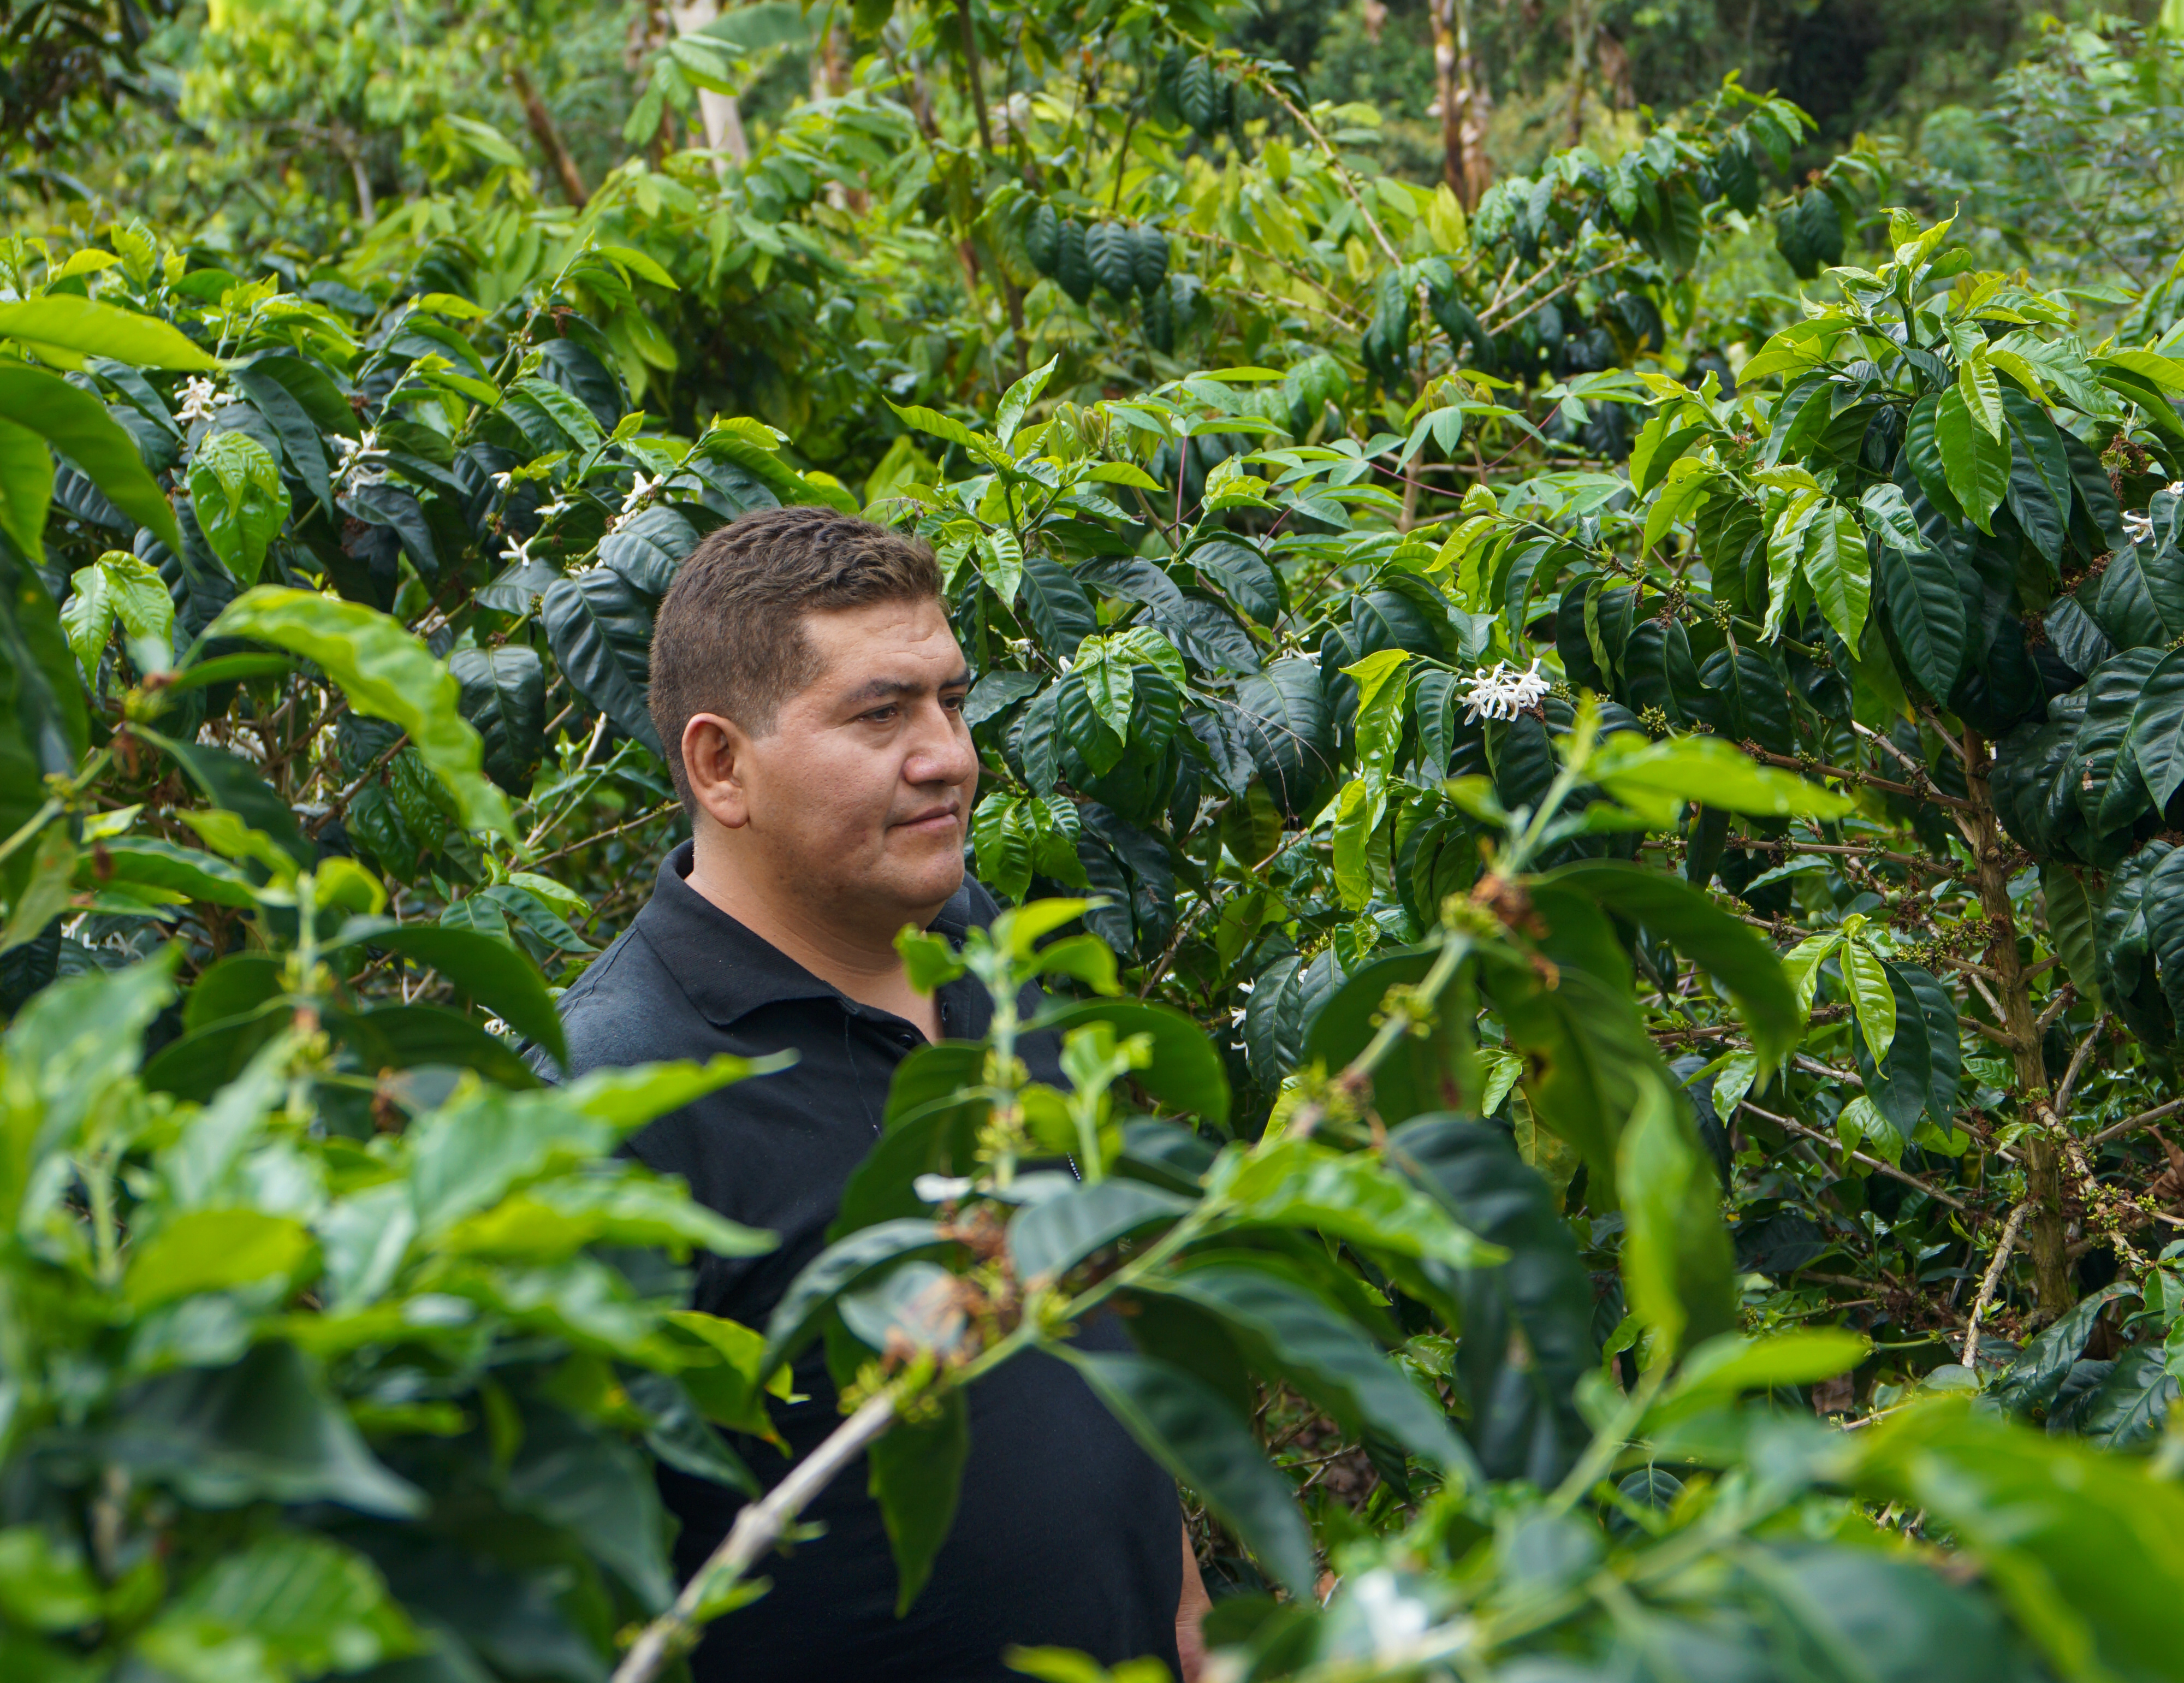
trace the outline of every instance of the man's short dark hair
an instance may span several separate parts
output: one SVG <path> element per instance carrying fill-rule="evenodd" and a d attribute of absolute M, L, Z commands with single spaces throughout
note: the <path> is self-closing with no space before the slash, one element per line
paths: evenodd
<path fill-rule="evenodd" d="M 780 705 L 816 677 L 818 661 L 803 626 L 805 613 L 851 609 L 877 603 L 940 599 L 943 582 L 933 552 L 923 541 L 824 506 L 797 505 L 750 511 L 706 537 L 682 566 L 657 615 L 650 649 L 649 711 L 663 744 L 677 792 L 688 811 L 694 803 L 679 743 L 689 719 L 701 713 L 722 714 L 755 736 L 772 732 Z"/>

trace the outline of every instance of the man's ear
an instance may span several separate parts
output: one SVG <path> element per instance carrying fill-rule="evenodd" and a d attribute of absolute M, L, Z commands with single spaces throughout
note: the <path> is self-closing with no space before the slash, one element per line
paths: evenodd
<path fill-rule="evenodd" d="M 716 714 L 697 714 L 686 723 L 680 743 L 685 772 L 695 803 L 718 823 L 729 829 L 743 828 L 749 820 L 749 805 L 744 778 L 749 750 L 749 740 L 734 722 Z"/>

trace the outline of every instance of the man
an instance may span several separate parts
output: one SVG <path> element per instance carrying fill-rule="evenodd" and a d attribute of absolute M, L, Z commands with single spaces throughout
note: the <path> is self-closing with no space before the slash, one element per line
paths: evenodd
<path fill-rule="evenodd" d="M 632 1142 L 635 1155 L 727 1218 L 779 1234 L 779 1249 L 759 1258 L 701 1260 L 694 1307 L 760 1327 L 790 1280 L 821 1251 L 846 1179 L 876 1139 L 894 1067 L 922 1043 L 984 1034 L 991 1003 L 968 978 L 924 997 L 911 988 L 893 939 L 908 924 L 960 937 L 996 910 L 962 865 L 979 766 L 961 711 L 970 677 L 943 609 L 937 564 L 925 544 L 830 510 L 797 506 L 750 513 L 705 539 L 682 567 L 660 612 L 652 643 L 650 705 L 694 836 L 669 855 L 649 905 L 563 999 L 574 1074 L 604 1065 L 795 1049 L 794 1067 L 732 1087 L 653 1123 Z M 1013 1360 L 972 1390 L 970 1454 L 953 1529 L 916 1605 L 897 1621 L 895 1571 L 862 1466 L 845 1471 L 805 1512 L 827 1534 L 768 1563 L 771 1592 L 716 1624 L 692 1662 L 699 1682 L 965 1683 L 1011 1677 L 1000 1656 L 1009 1644 L 1069 1646 L 1110 1663 L 1147 1652 L 1195 1671 L 1198 1615 L 1206 1603 L 1172 1483 L 1112 1419 L 1067 1363 L 1036 1352 Z M 663 1468 L 662 1492 L 681 1522 L 677 1566 L 685 1577 L 720 1543 L 742 1502 L 732 1491 Z M 839 1424 L 836 1395 L 816 1351 L 796 1366 L 800 1402 L 777 1412 L 782 1434 L 800 1459 Z M 1034 1078 L 1064 1085 L 1051 1035 L 1018 1043 Z M 788 1465 L 767 1446 L 738 1441 L 746 1460 L 769 1482 Z M 1086 1329 L 1086 1344 L 1117 1346 L 1120 1331 L 1110 1323 Z"/>

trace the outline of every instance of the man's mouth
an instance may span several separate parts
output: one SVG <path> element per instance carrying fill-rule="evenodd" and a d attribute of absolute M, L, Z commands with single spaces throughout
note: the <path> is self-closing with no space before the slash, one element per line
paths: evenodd
<path fill-rule="evenodd" d="M 952 804 L 932 809 L 924 813 L 898 822 L 894 828 L 918 833 L 935 833 L 960 827 L 960 806 Z"/>

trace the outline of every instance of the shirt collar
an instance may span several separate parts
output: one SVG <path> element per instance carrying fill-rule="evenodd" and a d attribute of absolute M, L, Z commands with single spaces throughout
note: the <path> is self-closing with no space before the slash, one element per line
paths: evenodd
<path fill-rule="evenodd" d="M 661 865 L 655 891 L 633 922 L 694 1004 L 715 1026 L 725 1028 L 761 1006 L 785 1001 L 812 1000 L 836 1001 L 858 1015 L 871 1010 L 849 1000 L 832 984 L 816 977 L 699 893 L 687 880 L 694 862 L 694 843 L 687 839 L 671 850 Z M 960 945 L 974 916 L 968 877 L 930 927 Z"/>

